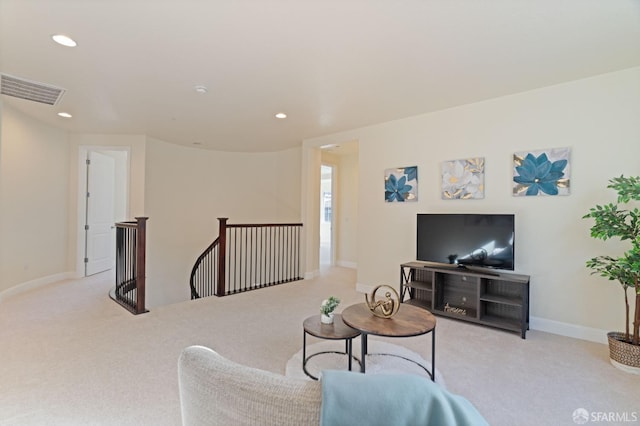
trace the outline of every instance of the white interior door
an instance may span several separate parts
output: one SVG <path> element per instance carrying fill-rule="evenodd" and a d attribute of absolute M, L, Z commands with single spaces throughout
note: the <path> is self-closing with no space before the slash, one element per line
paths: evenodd
<path fill-rule="evenodd" d="M 87 174 L 86 222 L 85 229 L 86 233 L 85 250 L 85 275 L 87 276 L 112 269 L 115 262 L 114 194 L 115 188 L 115 159 L 109 156 L 95 151 L 90 151 L 88 155 Z"/>

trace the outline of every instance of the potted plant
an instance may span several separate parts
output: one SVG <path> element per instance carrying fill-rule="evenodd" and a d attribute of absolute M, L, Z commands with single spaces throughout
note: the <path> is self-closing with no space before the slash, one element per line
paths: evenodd
<path fill-rule="evenodd" d="M 323 300 L 320 311 L 321 311 L 321 322 L 327 324 L 333 324 L 333 319 L 334 311 L 339 304 L 341 300 L 331 295 L 328 299 Z"/>
<path fill-rule="evenodd" d="M 609 345 L 611 362 L 614 366 L 633 373 L 640 374 L 640 241 L 640 209 L 625 206 L 632 201 L 640 201 L 640 177 L 627 177 L 621 176 L 610 180 L 607 187 L 615 190 L 618 194 L 617 202 L 604 205 L 595 205 L 584 218 L 592 218 L 596 222 L 591 228 L 591 236 L 598 239 L 605 240 L 612 238 L 618 238 L 622 241 L 629 241 L 632 247 L 619 257 L 603 256 L 598 256 L 591 259 L 586 262 L 587 267 L 592 269 L 592 274 L 598 274 L 610 280 L 618 281 L 621 285 L 625 295 L 625 332 L 611 332 L 607 333 Z M 635 296 L 635 310 L 630 331 L 630 308 L 628 294 L 629 287 Z"/>

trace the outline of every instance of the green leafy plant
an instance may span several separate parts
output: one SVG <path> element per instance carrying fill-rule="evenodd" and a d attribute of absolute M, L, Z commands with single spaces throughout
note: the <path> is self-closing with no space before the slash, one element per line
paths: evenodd
<path fill-rule="evenodd" d="M 322 314 L 327 315 L 328 315 L 334 311 L 339 304 L 341 300 L 333 296 L 328 297 L 330 298 L 324 300 L 321 305 L 321 309 L 320 310 Z"/>
<path fill-rule="evenodd" d="M 595 205 L 584 218 L 592 218 L 596 222 L 591 228 L 591 236 L 598 239 L 605 240 L 612 238 L 618 238 L 622 241 L 628 240 L 631 244 L 631 248 L 620 257 L 598 256 L 588 260 L 585 265 L 592 270 L 592 274 L 597 274 L 610 280 L 617 280 L 621 285 L 625 294 L 626 319 L 625 326 L 625 340 L 635 345 L 640 345 L 640 282 L 640 211 L 637 207 L 628 209 L 624 206 L 633 201 L 640 201 L 640 177 L 627 177 L 621 176 L 610 180 L 607 188 L 613 189 L 618 193 L 617 202 L 604 205 Z M 635 295 L 635 312 L 633 318 L 632 337 L 630 333 L 630 312 L 628 294 L 628 288 L 633 288 Z"/>

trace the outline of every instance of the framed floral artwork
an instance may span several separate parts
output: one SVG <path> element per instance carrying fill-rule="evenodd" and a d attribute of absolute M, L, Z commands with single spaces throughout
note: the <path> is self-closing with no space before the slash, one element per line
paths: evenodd
<path fill-rule="evenodd" d="M 570 148 L 554 148 L 545 150 L 516 152 L 513 157 L 514 166 L 513 171 L 513 196 L 546 196 L 569 195 L 570 191 Z"/>
<path fill-rule="evenodd" d="M 418 185 L 417 166 L 412 166 L 410 167 L 406 167 L 387 169 L 385 171 L 385 202 L 415 202 L 418 198 Z"/>
<path fill-rule="evenodd" d="M 484 199 L 484 172 L 485 158 L 470 158 L 465 159 L 447 161 L 442 163 L 442 188 L 441 195 L 442 199 Z"/>

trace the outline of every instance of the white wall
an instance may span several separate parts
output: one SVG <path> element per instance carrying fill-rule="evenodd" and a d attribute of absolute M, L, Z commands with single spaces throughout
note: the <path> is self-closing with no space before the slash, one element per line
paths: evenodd
<path fill-rule="evenodd" d="M 146 304 L 150 307 L 189 299 L 189 276 L 196 259 L 201 253 L 218 235 L 218 217 L 229 217 L 229 223 L 253 223 L 300 222 L 300 148 L 276 153 L 247 154 L 210 151 L 184 147 L 152 139 L 147 139 L 145 207 L 148 217 L 147 268 L 148 284 Z"/>
<path fill-rule="evenodd" d="M 516 214 L 516 272 L 531 275 L 531 313 L 538 328 L 563 328 L 566 333 L 589 338 L 592 331 L 623 329 L 623 294 L 618 285 L 590 275 L 583 262 L 591 256 L 608 253 L 619 254 L 620 244 L 597 242 L 589 237 L 590 222 L 580 219 L 593 204 L 611 201 L 615 198 L 606 187 L 608 179 L 621 174 L 638 175 L 640 170 L 640 67 L 622 71 L 346 132 L 304 141 L 305 153 L 321 145 L 359 139 L 358 272 L 358 283 L 367 286 L 382 283 L 397 284 L 399 264 L 415 258 L 415 217 L 418 212 L 503 212 Z M 554 147 L 571 147 L 571 195 L 564 197 L 512 197 L 513 152 Z M 443 161 L 477 156 L 486 157 L 485 198 L 481 200 L 442 200 L 440 196 L 440 165 Z M 383 176 L 386 167 L 419 166 L 419 201 L 415 203 L 384 203 Z"/>
<path fill-rule="evenodd" d="M 67 252 L 68 230 L 67 221 L 69 190 L 69 144 L 66 132 L 34 120 L 5 104 L 2 108 L 0 142 L 0 292 L 20 284 L 28 283 L 46 276 L 54 276 L 67 273 Z"/>

